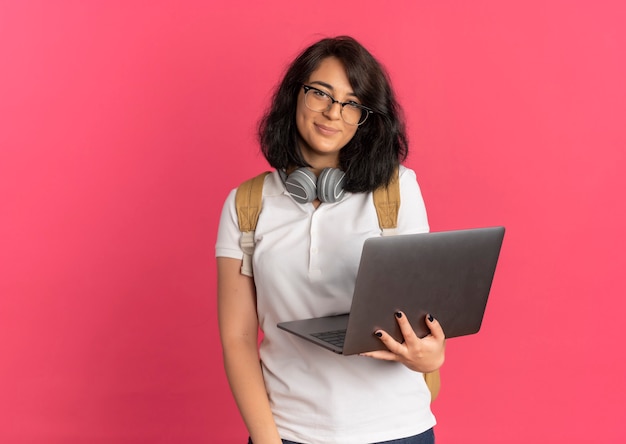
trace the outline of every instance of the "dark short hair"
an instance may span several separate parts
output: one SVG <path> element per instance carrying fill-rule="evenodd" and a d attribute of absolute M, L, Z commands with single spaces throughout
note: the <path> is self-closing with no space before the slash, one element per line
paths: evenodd
<path fill-rule="evenodd" d="M 388 75 L 380 63 L 359 43 L 351 37 L 340 36 L 321 40 L 304 50 L 291 64 L 274 94 L 270 107 L 259 123 L 258 134 L 262 152 L 271 166 L 277 169 L 308 166 L 298 146 L 298 132 L 296 124 L 297 98 L 302 85 L 327 57 L 335 57 L 342 62 L 354 92 L 363 104 L 375 112 L 357 130 L 355 136 L 341 150 L 339 156 L 340 168 L 346 172 L 345 189 L 351 192 L 368 192 L 389 183 L 396 168 L 408 156 L 408 145 L 401 109 L 395 98 Z"/>

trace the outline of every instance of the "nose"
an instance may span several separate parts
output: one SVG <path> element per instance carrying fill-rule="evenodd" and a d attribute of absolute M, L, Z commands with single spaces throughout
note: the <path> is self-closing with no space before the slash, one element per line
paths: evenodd
<path fill-rule="evenodd" d="M 342 106 L 340 102 L 336 101 L 333 101 L 328 108 L 324 113 L 329 119 L 334 120 L 341 119 Z"/>

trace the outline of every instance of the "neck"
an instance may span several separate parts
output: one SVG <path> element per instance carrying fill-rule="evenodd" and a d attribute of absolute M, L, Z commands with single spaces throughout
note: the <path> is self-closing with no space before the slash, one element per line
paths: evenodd
<path fill-rule="evenodd" d="M 314 159 L 306 158 L 307 163 L 310 165 L 309 169 L 318 177 L 323 169 L 328 168 L 339 168 L 339 162 L 337 156 L 317 156 Z"/>
<path fill-rule="evenodd" d="M 299 149 L 306 162 L 310 165 L 309 169 L 318 177 L 323 169 L 328 168 L 339 168 L 339 152 L 320 152 L 307 147 L 301 139 L 299 142 Z M 288 173 L 296 169 L 294 168 L 289 168 Z"/>

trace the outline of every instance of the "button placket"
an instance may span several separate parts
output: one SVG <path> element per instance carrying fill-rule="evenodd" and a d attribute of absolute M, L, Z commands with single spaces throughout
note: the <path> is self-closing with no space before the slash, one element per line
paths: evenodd
<path fill-rule="evenodd" d="M 318 210 L 313 213 L 311 218 L 310 231 L 309 236 L 310 236 L 309 259 L 309 274 L 311 278 L 319 277 L 321 274 L 321 265 L 319 257 L 319 235 L 318 222 L 320 210 L 318 207 Z"/>

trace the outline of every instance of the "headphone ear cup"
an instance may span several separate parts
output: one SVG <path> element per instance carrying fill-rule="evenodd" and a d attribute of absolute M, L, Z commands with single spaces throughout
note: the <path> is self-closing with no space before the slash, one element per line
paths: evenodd
<path fill-rule="evenodd" d="M 344 196 L 345 192 L 343 188 L 345 173 L 339 169 L 335 168 L 324 168 L 317 179 L 317 197 L 321 202 L 332 203 L 340 201 Z"/>
<path fill-rule="evenodd" d="M 317 180 L 315 174 L 306 168 L 299 168 L 290 174 L 284 181 L 286 189 L 296 202 L 303 204 L 313 202 L 317 196 L 316 188 L 317 188 L 316 184 Z"/>

